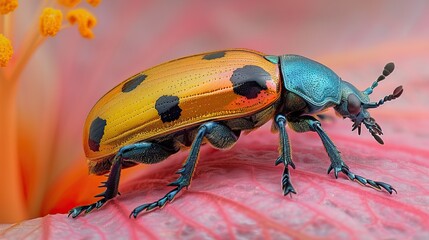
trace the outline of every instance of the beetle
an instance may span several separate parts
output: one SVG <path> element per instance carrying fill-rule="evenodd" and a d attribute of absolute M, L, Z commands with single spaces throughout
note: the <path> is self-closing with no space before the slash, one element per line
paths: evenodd
<path fill-rule="evenodd" d="M 274 165 L 283 164 L 282 187 L 284 196 L 296 192 L 291 182 L 289 167 L 296 168 L 292 158 L 288 135 L 285 129 L 286 124 L 296 132 L 314 131 L 319 135 L 331 162 L 327 172 L 333 171 L 336 179 L 341 171 L 351 180 L 379 190 L 385 190 L 391 194 L 397 191 L 389 184 L 373 180 L 354 174 L 344 162 L 339 151 L 323 129 L 321 123 L 315 116 L 322 111 L 331 107 L 344 118 L 349 118 L 353 123 L 353 130 L 358 129 L 359 135 L 363 123 L 378 143 L 383 144 L 381 128 L 368 112 L 369 108 L 376 108 L 386 102 L 399 97 L 403 91 L 402 86 L 397 87 L 393 93 L 376 102 L 371 102 L 369 96 L 377 85 L 394 70 L 394 63 L 388 63 L 379 77 L 370 87 L 363 91 L 359 90 L 350 83 L 343 80 L 329 68 L 317 62 L 299 55 L 288 55 L 276 56 L 246 49 L 233 49 L 204 53 L 173 60 L 148 69 L 129 78 L 112 89 L 97 102 L 88 115 L 84 128 L 83 142 L 90 173 L 100 175 L 109 172 L 107 180 L 99 187 L 107 187 L 104 192 L 95 196 L 102 198 L 92 204 L 72 208 L 68 216 L 76 217 L 83 212 L 87 213 L 102 206 L 117 195 L 121 169 L 133 166 L 140 163 L 153 164 L 164 160 L 182 149 L 190 148 L 190 152 L 182 168 L 178 170 L 179 178 L 170 184 L 174 188 L 159 200 L 139 206 L 130 213 L 135 219 L 139 213 L 162 207 L 172 200 L 184 188 L 189 186 L 195 169 L 201 145 L 207 142 L 217 149 L 230 149 L 237 141 L 242 131 L 249 131 L 259 127 L 273 118 L 273 129 L 279 133 L 279 155 Z"/>

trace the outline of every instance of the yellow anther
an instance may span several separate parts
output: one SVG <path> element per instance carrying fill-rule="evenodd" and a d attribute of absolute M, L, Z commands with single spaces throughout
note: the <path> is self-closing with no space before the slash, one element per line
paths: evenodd
<path fill-rule="evenodd" d="M 82 36 L 86 38 L 91 38 L 95 37 L 91 29 L 96 25 L 97 21 L 95 17 L 88 11 L 84 9 L 76 9 L 70 11 L 67 16 L 68 21 L 72 24 L 73 24 L 77 22 L 79 31 Z"/>
<path fill-rule="evenodd" d="M 4 35 L 0 34 L 0 67 L 6 67 L 13 54 L 13 48 L 11 43 L 9 39 L 7 39 Z"/>
<path fill-rule="evenodd" d="M 6 14 L 13 11 L 18 5 L 18 0 L 0 0 L 0 14 Z"/>
<path fill-rule="evenodd" d="M 98 6 L 101 1 L 102 0 L 87 0 L 88 3 L 94 7 Z"/>
<path fill-rule="evenodd" d="M 57 2 L 61 5 L 65 6 L 66 7 L 73 7 L 77 5 L 82 1 L 80 0 L 57 0 Z"/>
<path fill-rule="evenodd" d="M 61 11 L 51 8 L 45 8 L 42 13 L 40 17 L 40 31 L 43 36 L 51 36 L 51 37 L 55 36 L 60 29 L 61 28 L 62 20 L 63 16 Z"/>

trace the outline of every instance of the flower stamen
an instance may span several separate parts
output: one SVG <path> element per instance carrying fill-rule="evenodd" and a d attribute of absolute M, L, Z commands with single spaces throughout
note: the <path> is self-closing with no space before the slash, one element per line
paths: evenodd
<path fill-rule="evenodd" d="M 70 11 L 67 16 L 68 21 L 72 24 L 75 24 L 77 21 L 78 27 L 78 29 L 81 35 L 86 38 L 93 38 L 94 36 L 92 29 L 96 24 L 97 22 L 96 18 L 88 11 L 85 9 L 76 9 Z"/>
<path fill-rule="evenodd" d="M 15 10 L 18 5 L 18 1 L 16 0 L 0 0 L 0 14 L 7 14 Z"/>
<path fill-rule="evenodd" d="M 61 11 L 51 8 L 45 8 L 42 13 L 40 17 L 40 31 L 43 36 L 51 36 L 51 37 L 55 36 L 60 29 L 61 28 L 62 20 L 63 16 Z"/>
<path fill-rule="evenodd" d="M 13 48 L 11 43 L 9 39 L 7 38 L 2 34 L 0 34 L 0 67 L 6 67 L 13 54 Z"/>
<path fill-rule="evenodd" d="M 101 1 L 102 0 L 87 0 L 88 3 L 94 7 L 98 6 Z"/>

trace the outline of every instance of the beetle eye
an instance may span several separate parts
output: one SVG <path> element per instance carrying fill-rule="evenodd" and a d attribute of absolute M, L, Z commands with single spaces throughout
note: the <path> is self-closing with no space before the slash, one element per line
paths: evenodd
<path fill-rule="evenodd" d="M 350 114 L 352 114 L 356 115 L 360 112 L 361 108 L 361 103 L 359 99 L 353 94 L 350 94 L 348 97 L 347 101 L 348 103 L 347 108 Z"/>

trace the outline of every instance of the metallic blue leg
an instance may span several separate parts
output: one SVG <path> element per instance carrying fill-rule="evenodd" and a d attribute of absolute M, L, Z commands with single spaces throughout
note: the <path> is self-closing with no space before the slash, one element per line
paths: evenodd
<path fill-rule="evenodd" d="M 320 137 L 325 148 L 330 158 L 331 163 L 328 169 L 328 175 L 333 169 L 334 171 L 335 178 L 338 178 L 338 173 L 342 172 L 347 175 L 350 180 L 355 181 L 363 185 L 371 187 L 377 190 L 381 190 L 384 189 L 391 194 L 396 191 L 392 186 L 386 183 L 382 182 L 374 181 L 355 174 L 349 170 L 349 168 L 344 162 L 341 157 L 340 153 L 332 141 L 325 132 L 321 126 L 320 122 L 315 119 L 309 116 L 305 121 L 307 121 L 309 125 L 311 130 L 316 132 Z"/>
<path fill-rule="evenodd" d="M 136 208 L 131 212 L 130 217 L 133 216 L 135 219 L 141 211 L 148 211 L 165 206 L 167 203 L 172 201 L 175 197 L 183 188 L 187 188 L 190 184 L 196 165 L 201 145 L 204 137 L 214 146 L 218 148 L 229 148 L 235 143 L 238 138 L 237 134 L 233 132 L 227 127 L 221 124 L 214 122 L 209 122 L 202 125 L 199 128 L 195 138 L 191 146 L 190 152 L 182 168 L 176 172 L 181 175 L 177 180 L 169 184 L 169 186 L 175 186 L 175 188 L 169 192 L 163 197 L 155 202 L 144 204 Z"/>
<path fill-rule="evenodd" d="M 295 170 L 295 166 L 292 160 L 291 155 L 290 144 L 287 133 L 285 128 L 286 122 L 286 117 L 280 114 L 275 117 L 275 122 L 277 127 L 279 131 L 280 140 L 280 144 L 279 149 L 280 155 L 274 164 L 277 165 L 283 163 L 285 167 L 282 176 L 282 187 L 284 195 L 292 193 L 297 194 L 291 182 L 289 170 L 288 166 L 290 165 Z"/>
<path fill-rule="evenodd" d="M 104 192 L 95 196 L 96 197 L 101 197 L 103 198 L 92 204 L 81 206 L 76 207 L 70 210 L 68 216 L 75 218 L 83 212 L 88 213 L 95 209 L 101 208 L 106 202 L 114 197 L 119 194 L 118 189 L 123 160 L 134 160 L 137 162 L 147 163 L 151 163 L 158 162 L 166 158 L 170 155 L 178 151 L 173 149 L 171 151 L 164 147 L 156 143 L 146 142 L 141 142 L 122 147 L 114 157 L 112 160 L 112 165 L 108 177 L 107 181 L 104 182 L 98 187 L 107 189 Z M 156 152 L 156 154 L 152 153 Z"/>

